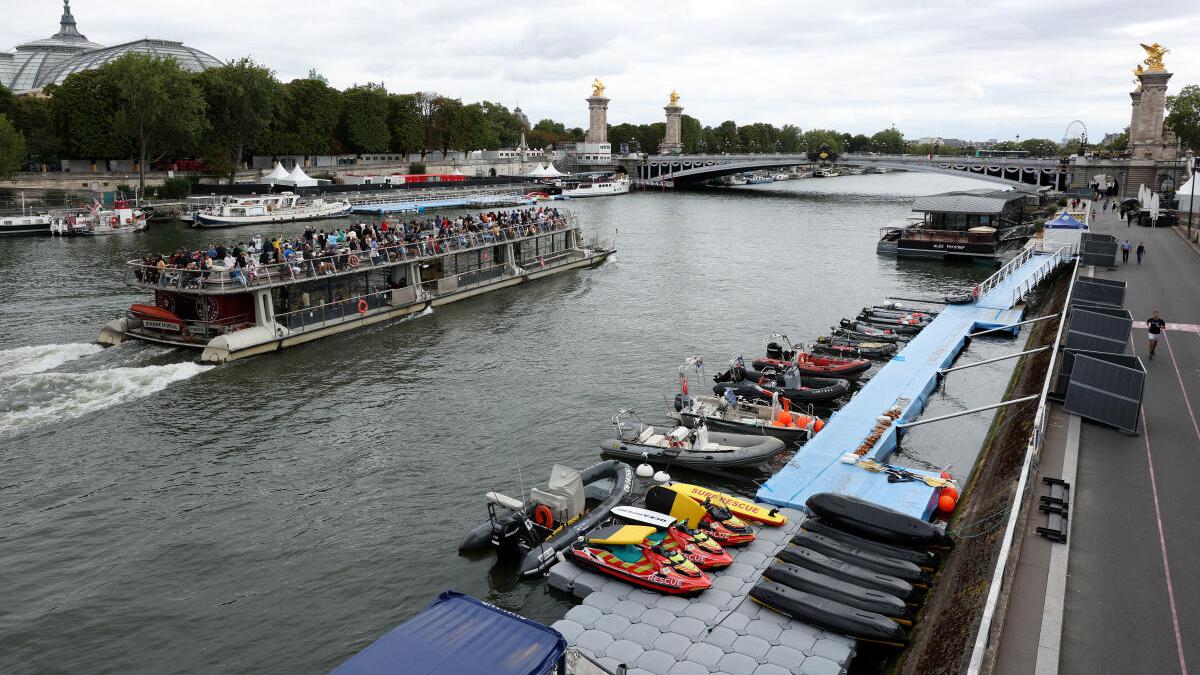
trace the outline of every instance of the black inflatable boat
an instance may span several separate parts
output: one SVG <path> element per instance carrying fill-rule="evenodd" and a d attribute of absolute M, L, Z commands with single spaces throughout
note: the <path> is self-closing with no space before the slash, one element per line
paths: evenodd
<path fill-rule="evenodd" d="M 775 556 L 781 561 L 803 567 L 853 584 L 861 587 L 880 591 L 907 600 L 918 594 L 916 588 L 908 582 L 893 576 L 867 569 L 858 565 L 830 557 L 813 550 L 789 544 Z"/>
<path fill-rule="evenodd" d="M 459 544 L 459 553 L 494 548 L 500 556 L 518 558 L 520 576 L 528 576 L 542 573 L 555 562 L 557 553 L 608 518 L 612 509 L 620 504 L 632 489 L 633 472 L 626 463 L 608 459 L 578 472 L 566 467 L 554 465 L 547 489 L 532 488 L 530 500 L 523 502 L 492 491 L 487 494 L 489 521 L 469 531 Z M 585 510 L 590 497 L 597 502 L 589 510 Z"/>
<path fill-rule="evenodd" d="M 710 431 L 702 424 L 691 430 L 685 426 L 671 427 L 657 427 L 643 423 L 634 411 L 625 409 L 614 414 L 611 420 L 618 435 L 601 443 L 602 454 L 623 459 L 703 469 L 715 468 L 724 469 L 755 466 L 772 458 L 788 447 L 785 442 L 776 437 L 758 434 L 742 434 Z"/>
<path fill-rule="evenodd" d="M 774 562 L 764 571 L 763 576 L 773 581 L 795 589 L 830 599 L 856 608 L 889 616 L 901 617 L 906 614 L 908 607 L 904 601 L 885 592 L 864 588 L 837 578 L 796 565 L 780 562 Z"/>
<path fill-rule="evenodd" d="M 749 593 L 754 600 L 783 614 L 856 639 L 902 647 L 907 643 L 908 637 L 903 627 L 893 620 L 881 614 L 860 609 L 823 597 L 768 580 L 759 582 Z"/>
<path fill-rule="evenodd" d="M 713 390 L 716 395 L 723 396 L 726 389 L 732 388 L 738 396 L 748 400 L 770 402 L 774 393 L 795 403 L 818 403 L 833 400 L 849 393 L 850 385 L 849 381 L 842 379 L 808 377 L 797 375 L 793 369 L 786 369 L 780 372 L 760 371 L 744 367 L 733 367 L 713 377 L 715 383 Z"/>
<path fill-rule="evenodd" d="M 806 500 L 806 507 L 831 525 L 844 531 L 881 542 L 912 547 L 949 547 L 954 543 L 943 530 L 933 524 L 881 506 L 854 497 L 827 492 L 813 495 Z"/>

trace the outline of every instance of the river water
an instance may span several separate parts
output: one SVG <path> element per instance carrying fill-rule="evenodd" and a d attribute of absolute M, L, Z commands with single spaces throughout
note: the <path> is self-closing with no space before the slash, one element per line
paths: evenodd
<path fill-rule="evenodd" d="M 93 344 L 101 325 L 144 297 L 122 284 L 122 261 L 147 252 L 251 235 L 247 230 L 214 232 L 161 224 L 144 233 L 85 239 L 0 239 L 0 672 L 318 672 L 328 670 L 427 604 L 441 589 L 454 588 L 546 622 L 559 618 L 572 603 L 537 582 L 519 582 L 490 558 L 464 559 L 454 553 L 461 534 L 486 518 L 483 493 L 493 489 L 514 495 L 547 478 L 552 462 L 583 468 L 595 462 L 613 410 L 633 406 L 649 421 L 664 419 L 682 359 L 705 354 L 710 376 L 734 354 L 758 355 L 773 330 L 806 340 L 884 296 L 931 297 L 975 283 L 991 273 L 989 267 L 879 258 L 874 251 L 878 228 L 908 217 L 913 196 L 983 185 L 967 178 L 903 173 L 807 180 L 691 193 L 650 192 L 570 203 L 590 233 L 615 236 L 619 252 L 604 265 L 443 307 L 427 315 L 217 367 L 195 363 L 196 353 L 136 343 L 103 349 Z M 969 470 L 990 419 L 981 417 L 913 429 L 898 462 Z M 1012 368 L 1011 362 L 967 370 L 930 401 L 934 413 L 998 400 Z M 966 360 L 1012 350 L 1005 340 L 978 340 Z M 729 484 L 727 489 L 751 495 L 755 486 Z"/>

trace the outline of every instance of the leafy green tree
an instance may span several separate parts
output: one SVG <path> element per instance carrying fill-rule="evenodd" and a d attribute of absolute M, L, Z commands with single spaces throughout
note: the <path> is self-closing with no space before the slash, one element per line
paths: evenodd
<path fill-rule="evenodd" d="M 906 148 L 903 136 L 894 126 L 877 132 L 871 136 L 871 150 L 876 152 L 888 154 L 900 154 L 904 153 Z"/>
<path fill-rule="evenodd" d="M 389 116 L 388 120 L 391 136 L 390 150 L 405 155 L 423 149 L 424 141 L 423 121 L 417 94 L 394 94 L 389 96 Z"/>
<path fill-rule="evenodd" d="M 382 85 L 369 84 L 352 87 L 344 92 L 341 122 L 341 137 L 344 145 L 350 150 L 357 153 L 386 151 L 389 147 L 390 135 L 388 120 L 390 106 L 388 94 Z"/>
<path fill-rule="evenodd" d="M 341 146 L 338 136 L 342 109 L 343 97 L 341 92 L 328 86 L 323 80 L 309 77 L 294 80 L 277 88 L 275 96 L 276 103 L 269 146 L 274 154 L 320 155 L 341 152 Z"/>
<path fill-rule="evenodd" d="M 638 129 L 637 125 L 627 123 L 623 123 L 615 126 L 610 125 L 608 131 L 608 138 L 615 151 L 619 151 L 621 144 L 627 144 L 631 151 L 646 152 L 646 149 L 638 147 Z"/>
<path fill-rule="evenodd" d="M 0 113 L 10 117 L 10 119 L 14 116 L 16 107 L 16 96 L 6 87 L 0 84 Z"/>
<path fill-rule="evenodd" d="M 1059 144 L 1049 139 L 1030 138 L 1020 142 L 1017 148 L 1029 152 L 1031 156 L 1038 157 L 1054 157 L 1059 155 Z"/>
<path fill-rule="evenodd" d="M 46 90 L 50 97 L 50 107 L 56 133 L 67 155 L 79 159 L 118 158 L 129 157 L 134 149 L 128 138 L 117 129 L 116 120 L 118 101 L 117 87 L 107 73 L 100 70 L 91 70 L 72 73 L 61 84 L 48 86 Z"/>
<path fill-rule="evenodd" d="M 434 137 L 436 141 L 434 147 L 442 151 L 444 157 L 452 149 L 462 148 L 466 143 L 467 138 L 465 114 L 464 107 L 460 99 L 453 99 L 444 97 L 439 101 L 435 121 L 435 128 Z"/>
<path fill-rule="evenodd" d="M 170 58 L 162 59 L 139 53 L 129 53 L 101 67 L 98 71 L 115 86 L 117 105 L 114 126 L 137 147 L 139 162 L 139 191 L 144 193 L 146 166 L 151 154 L 185 153 L 192 149 L 207 125 L 203 95 L 190 74 Z"/>
<path fill-rule="evenodd" d="M 423 133 L 423 141 L 421 147 L 421 159 L 424 160 L 428 151 L 440 144 L 437 135 L 437 121 L 439 110 L 443 97 L 435 92 L 420 92 L 415 95 L 421 114 Z"/>
<path fill-rule="evenodd" d="M 738 128 L 735 121 L 728 120 L 715 127 L 714 139 L 716 146 L 709 151 L 721 153 L 724 152 L 737 152 L 740 146 L 738 135 Z"/>
<path fill-rule="evenodd" d="M 777 131 L 777 145 L 779 152 L 786 153 L 797 153 L 804 151 L 804 145 L 801 130 L 797 126 L 790 124 L 786 124 Z"/>
<path fill-rule="evenodd" d="M 22 163 L 26 156 L 26 147 L 24 138 L 12 124 L 6 115 L 0 112 L 0 179 L 10 178 L 20 170 Z"/>
<path fill-rule="evenodd" d="M 55 127 L 51 101 L 47 98 L 35 96 L 22 96 L 15 100 L 14 110 L 9 116 L 15 127 L 25 138 L 30 160 L 44 166 L 60 159 L 63 152 L 62 141 Z"/>
<path fill-rule="evenodd" d="M 837 132 L 832 130 L 816 129 L 803 133 L 802 137 L 805 151 L 812 157 L 816 157 L 823 147 L 836 154 L 842 152 L 841 139 L 841 135 Z"/>
<path fill-rule="evenodd" d="M 464 144 L 461 149 L 465 152 L 480 149 L 497 148 L 502 146 L 499 135 L 495 129 L 489 122 L 486 110 L 481 103 L 473 103 L 465 106 L 462 124 L 464 128 Z"/>
<path fill-rule="evenodd" d="M 703 128 L 699 120 L 688 115 L 683 115 L 681 119 L 681 140 L 683 147 L 682 152 L 689 154 L 700 152 L 703 141 Z"/>
<path fill-rule="evenodd" d="M 478 104 L 482 110 L 484 120 L 489 132 L 494 135 L 496 139 L 495 143 L 486 147 L 516 147 L 519 142 L 521 133 L 525 130 L 523 122 L 511 111 L 501 104 L 485 100 Z"/>
<path fill-rule="evenodd" d="M 852 136 L 846 144 L 846 151 L 852 153 L 861 153 L 871 151 L 872 147 L 872 139 L 864 134 L 860 133 Z"/>
<path fill-rule="evenodd" d="M 1166 124 L 1179 139 L 1182 146 L 1195 152 L 1200 152 L 1200 85 L 1191 84 L 1183 87 L 1177 95 L 1167 97 L 1166 102 L 1167 115 L 1165 120 Z"/>
<path fill-rule="evenodd" d="M 236 171 L 242 164 L 247 148 L 256 147 L 264 143 L 269 132 L 276 91 L 274 75 L 271 71 L 246 57 L 237 61 L 203 71 L 197 78 L 204 94 L 209 124 L 208 137 L 210 144 L 224 149 L 229 156 L 233 171 L 227 174 L 231 185 Z"/>

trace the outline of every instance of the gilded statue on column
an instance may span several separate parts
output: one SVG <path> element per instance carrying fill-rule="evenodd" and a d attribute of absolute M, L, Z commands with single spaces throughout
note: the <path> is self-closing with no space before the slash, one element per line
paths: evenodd
<path fill-rule="evenodd" d="M 1139 45 L 1147 52 L 1147 57 L 1143 62 L 1151 72 L 1160 72 L 1165 70 L 1163 59 L 1164 54 L 1171 51 L 1162 47 L 1159 43 L 1156 42 L 1150 45 L 1142 44 Z"/>
<path fill-rule="evenodd" d="M 674 106 L 678 104 L 680 97 L 677 91 L 672 90 L 669 96 L 669 105 Z"/>
<path fill-rule="evenodd" d="M 592 82 L 593 90 L 593 96 L 598 97 L 603 96 L 605 91 L 605 86 L 602 81 L 597 78 Z"/>

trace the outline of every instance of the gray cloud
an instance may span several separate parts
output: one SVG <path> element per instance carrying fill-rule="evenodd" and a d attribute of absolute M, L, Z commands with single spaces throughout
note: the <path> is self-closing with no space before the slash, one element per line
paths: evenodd
<path fill-rule="evenodd" d="M 274 69 L 282 80 L 301 76 L 315 66 L 337 86 L 383 81 L 393 91 L 432 90 L 464 99 L 520 103 L 532 118 L 552 117 L 572 126 L 585 126 L 590 81 L 598 75 L 609 86 L 611 122 L 660 121 L 669 90 L 679 89 L 687 112 L 707 123 L 764 121 L 869 133 L 894 123 L 909 136 L 936 135 L 970 138 L 1058 137 L 1071 119 L 1083 119 L 1094 137 L 1128 124 L 1130 71 L 1143 56 L 1137 42 L 1158 41 L 1175 50 L 1168 57 L 1174 88 L 1200 80 L 1200 53 L 1192 38 L 1200 27 L 1200 9 L 1184 3 L 1056 0 L 924 0 L 906 3 L 852 0 L 825 3 L 709 0 L 682 3 L 576 0 L 552 2 L 460 0 L 342 1 L 290 0 L 287 4 L 222 0 L 201 3 L 172 0 L 74 0 L 73 8 L 80 30 L 99 43 L 113 44 L 145 36 L 178 39 L 227 60 L 249 55 Z M 56 31 L 59 5 L 2 0 L 7 18 L 0 27 L 0 49 Z"/>

